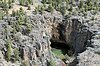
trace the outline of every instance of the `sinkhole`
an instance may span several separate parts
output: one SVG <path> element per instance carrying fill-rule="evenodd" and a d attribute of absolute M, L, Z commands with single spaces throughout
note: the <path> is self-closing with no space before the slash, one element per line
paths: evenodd
<path fill-rule="evenodd" d="M 71 48 L 65 43 L 59 42 L 55 42 L 51 41 L 51 50 L 55 55 L 57 57 L 61 59 L 65 62 L 67 58 L 68 60 L 71 55 L 72 55 Z"/>

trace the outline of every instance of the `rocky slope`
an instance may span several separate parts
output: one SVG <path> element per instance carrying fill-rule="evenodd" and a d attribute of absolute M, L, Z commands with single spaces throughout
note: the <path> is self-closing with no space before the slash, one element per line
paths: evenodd
<path fill-rule="evenodd" d="M 69 4 L 70 7 L 65 14 L 62 9 L 63 7 L 60 10 L 62 10 L 60 13 L 59 9 L 57 12 L 56 3 L 55 5 L 55 9 L 52 11 L 52 7 L 48 7 L 51 8 L 51 13 L 46 11 L 50 11 L 49 10 L 45 11 L 45 10 L 42 12 L 41 6 L 40 11 L 38 6 L 38 8 L 37 8 L 39 11 L 40 12 L 34 11 L 34 9 L 27 10 L 26 7 L 23 6 L 27 4 L 25 2 L 22 4 L 14 4 L 19 6 L 23 8 L 19 8 L 18 6 L 18 12 L 17 10 L 11 14 L 10 13 L 3 16 L 2 20 L 0 20 L 0 66 L 67 66 L 100 66 L 100 23 L 100 12 L 96 10 L 98 9 L 93 8 L 95 10 L 91 10 L 92 8 L 92 6 L 90 10 L 91 11 L 81 12 L 81 6 L 77 0 L 75 3 L 70 1 Z M 52 49 L 59 48 L 60 48 L 60 50 L 64 48 L 66 52 L 64 55 L 65 59 L 62 59 L 56 56 L 52 51 Z M 78 6 L 80 6 L 80 8 L 79 12 L 74 12 L 75 8 L 76 8 L 77 10 Z M 73 7 L 71 11 L 71 6 L 73 6 L 73 5 L 77 7 Z M 33 7 L 32 3 L 29 4 L 31 4 L 30 7 Z M 44 3 L 46 7 L 49 5 Z M 61 5 L 61 3 L 58 2 L 58 5 Z M 63 51 L 61 51 L 62 53 L 63 55 Z M 83 1 L 86 2 L 87 4 L 87 1 Z M 88 5 L 91 4 L 90 2 Z M 63 2 L 62 2 L 63 4 L 65 3 Z M 45 6 L 43 5 L 42 5 L 43 7 Z M 15 8 L 14 6 L 13 10 Z M 98 6 L 93 6 L 96 7 Z"/>
<path fill-rule="evenodd" d="M 1 65 L 1 66 L 16 65 L 21 65 L 22 61 L 26 63 L 27 61 L 27 65 L 30 66 L 38 65 L 39 66 L 48 66 L 49 63 L 51 59 L 55 60 L 56 65 L 61 64 L 60 66 L 62 66 L 62 64 L 65 64 L 59 59 L 58 59 L 52 54 L 50 44 L 54 42 L 63 43 L 69 46 L 76 58 L 79 63 L 76 65 L 81 66 L 89 66 L 93 65 L 99 66 L 99 54 L 98 56 L 99 50 L 99 40 L 100 42 L 99 33 L 99 26 L 98 21 L 100 20 L 95 20 L 98 22 L 90 22 L 90 21 L 88 22 L 89 24 L 82 22 L 81 21 L 80 19 L 74 17 L 66 18 L 67 16 L 64 18 L 63 19 L 62 15 L 46 13 L 46 14 L 41 15 L 39 14 L 35 15 L 33 14 L 29 16 L 30 23 L 32 24 L 32 29 L 29 33 L 27 30 L 26 26 L 22 25 L 21 28 L 21 30 L 15 33 L 12 32 L 14 28 L 12 27 L 13 22 L 16 22 L 16 18 L 14 17 L 4 17 L 4 20 L 1 20 L 0 25 L 0 51 L 1 49 L 0 53 L 1 61 L 0 59 Z M 12 40 L 11 41 L 11 62 L 8 62 L 4 59 L 6 59 L 6 54 L 8 49 L 6 47 L 7 41 L 9 41 L 8 39 Z M 15 63 L 12 62 L 15 60 L 14 55 L 15 48 L 18 48 L 19 54 L 19 60 Z M 92 23 L 93 23 L 92 28 L 91 25 Z M 83 20 L 86 22 L 85 19 Z M 72 62 L 71 64 L 68 65 L 72 65 Z M 83 53 L 78 53 L 81 52 Z M 51 43 L 50 41 L 51 39 Z M 95 26 L 96 25 L 98 26 Z M 91 60 L 92 59 L 94 60 Z"/>

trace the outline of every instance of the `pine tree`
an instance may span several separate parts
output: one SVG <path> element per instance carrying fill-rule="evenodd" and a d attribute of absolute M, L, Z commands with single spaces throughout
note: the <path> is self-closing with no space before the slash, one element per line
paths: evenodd
<path fill-rule="evenodd" d="M 7 61 L 10 61 L 11 57 L 11 46 L 12 44 L 11 39 L 7 39 L 7 46 L 6 44 L 7 50 L 7 54 L 6 52 L 7 57 Z"/>
<path fill-rule="evenodd" d="M 80 9 L 83 8 L 83 1 L 80 1 L 79 7 Z"/>
<path fill-rule="evenodd" d="M 46 0 L 42 0 L 42 3 L 45 4 L 46 4 L 47 1 Z"/>
<path fill-rule="evenodd" d="M 8 0 L 8 5 L 10 9 L 12 6 L 12 0 Z"/>
<path fill-rule="evenodd" d="M 25 24 L 24 23 L 24 16 L 22 15 L 20 15 L 18 19 L 18 21 L 19 25 Z"/>
<path fill-rule="evenodd" d="M 27 10 L 31 10 L 31 7 L 29 5 Z"/>
<path fill-rule="evenodd" d="M 85 8 L 85 12 L 89 11 L 88 10 L 88 5 L 87 4 L 83 7 Z"/>
<path fill-rule="evenodd" d="M 35 10 L 35 14 L 39 13 L 38 12 L 38 8 L 36 6 Z"/>
<path fill-rule="evenodd" d="M 71 4 L 69 11 L 72 12 L 73 8 Z"/>
<path fill-rule="evenodd" d="M 16 13 L 13 9 L 12 14 L 13 17 L 16 16 Z"/>
<path fill-rule="evenodd" d="M 56 0 L 57 3 L 60 4 L 62 3 L 62 0 Z"/>
<path fill-rule="evenodd" d="M 19 49 L 17 47 L 14 51 L 15 57 L 15 61 L 18 61 L 19 59 Z"/>
<path fill-rule="evenodd" d="M 25 5 L 25 0 L 19 0 L 20 5 Z"/>
<path fill-rule="evenodd" d="M 9 5 L 8 7 L 6 0 L 4 0 L 3 5 L 2 4 L 4 12 L 7 14 L 8 14 Z"/>
<path fill-rule="evenodd" d="M 19 15 L 24 15 L 24 11 L 22 7 L 21 7 L 19 11 Z"/>
<path fill-rule="evenodd" d="M 60 11 L 62 14 L 63 15 L 67 14 L 66 13 L 66 7 L 64 6 L 62 6 L 60 10 Z"/>
<path fill-rule="evenodd" d="M 42 15 L 44 11 L 44 6 L 41 6 L 41 10 L 40 11 Z"/>
<path fill-rule="evenodd" d="M 48 0 L 48 4 L 52 4 L 52 0 Z"/>
<path fill-rule="evenodd" d="M 28 0 L 29 4 L 33 4 L 32 0 Z"/>
<path fill-rule="evenodd" d="M 66 4 L 66 9 L 68 9 L 69 1 L 67 0 L 65 0 Z"/>
<path fill-rule="evenodd" d="M 4 15 L 4 13 L 1 9 L 0 11 L 0 20 L 2 20 Z"/>
<path fill-rule="evenodd" d="M 53 13 L 54 8 L 53 7 L 51 3 L 48 7 L 48 10 L 46 11 Z"/>

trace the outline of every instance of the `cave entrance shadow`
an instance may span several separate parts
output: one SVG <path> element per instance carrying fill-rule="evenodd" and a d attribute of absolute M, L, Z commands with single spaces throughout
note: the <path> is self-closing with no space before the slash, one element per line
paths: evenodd
<path fill-rule="evenodd" d="M 56 42 L 51 42 L 51 47 L 52 49 L 56 49 L 61 50 L 61 51 L 64 56 L 67 52 L 68 54 L 68 52 L 70 49 L 71 48 L 64 43 Z"/>

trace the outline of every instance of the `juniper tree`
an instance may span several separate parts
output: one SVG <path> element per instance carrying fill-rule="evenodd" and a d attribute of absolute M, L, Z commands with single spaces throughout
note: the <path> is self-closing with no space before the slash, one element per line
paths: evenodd
<path fill-rule="evenodd" d="M 47 0 L 42 0 L 42 3 L 45 4 L 46 4 Z"/>
<path fill-rule="evenodd" d="M 69 1 L 67 0 L 65 0 L 66 4 L 66 9 L 68 9 Z"/>
<path fill-rule="evenodd" d="M 54 9 L 51 3 L 48 7 L 48 10 L 46 10 L 52 13 Z"/>
<path fill-rule="evenodd" d="M 71 13 L 73 9 L 72 4 L 69 9 L 69 10 Z"/>
<path fill-rule="evenodd" d="M 24 11 L 22 7 L 21 7 L 19 11 L 19 15 L 24 15 Z"/>
<path fill-rule="evenodd" d="M 19 59 L 19 49 L 17 48 L 15 49 L 14 49 L 15 61 L 18 61 Z"/>
<path fill-rule="evenodd" d="M 4 13 L 1 9 L 0 11 L 0 20 L 2 20 L 4 15 Z"/>
<path fill-rule="evenodd" d="M 26 0 L 30 3 L 28 4 L 33 4 L 32 0 Z"/>
<path fill-rule="evenodd" d="M 29 23 L 29 19 L 28 16 L 25 15 L 25 19 L 24 20 L 25 24 L 28 23 Z"/>
<path fill-rule="evenodd" d="M 25 5 L 25 0 L 19 0 L 20 5 Z"/>
<path fill-rule="evenodd" d="M 85 6 L 84 4 L 85 12 L 89 11 L 88 10 L 88 5 L 86 4 Z"/>
<path fill-rule="evenodd" d="M 5 13 L 8 14 L 9 5 L 8 7 L 6 0 L 3 1 L 5 2 L 2 2 L 2 7 Z"/>
<path fill-rule="evenodd" d="M 39 8 L 35 7 L 35 11 L 34 11 L 36 15 L 38 13 L 38 9 Z"/>
<path fill-rule="evenodd" d="M 12 6 L 12 0 L 8 0 L 8 5 L 10 9 Z"/>
<path fill-rule="evenodd" d="M 44 6 L 41 6 L 41 8 L 40 13 L 43 14 L 43 13 L 45 9 L 44 10 Z"/>
<path fill-rule="evenodd" d="M 13 9 L 12 12 L 11 16 L 14 16 L 12 17 L 16 16 L 16 13 Z"/>
<path fill-rule="evenodd" d="M 80 1 L 79 6 L 80 9 L 83 8 L 83 1 Z"/>
<path fill-rule="evenodd" d="M 63 15 L 67 14 L 66 13 L 66 7 L 64 6 L 62 6 L 60 10 L 60 11 L 62 14 Z"/>
<path fill-rule="evenodd" d="M 10 61 L 11 57 L 11 46 L 12 44 L 11 39 L 7 39 L 7 44 L 6 45 L 7 51 L 6 55 L 7 57 L 7 61 Z"/>
<path fill-rule="evenodd" d="M 24 18 L 26 18 L 22 15 L 20 15 L 18 19 L 18 21 L 19 25 L 25 24 L 24 23 Z"/>
<path fill-rule="evenodd" d="M 58 5 L 62 3 L 62 0 L 57 0 L 55 1 L 59 4 Z"/>
<path fill-rule="evenodd" d="M 52 4 L 52 0 L 48 0 L 48 4 Z"/>
<path fill-rule="evenodd" d="M 31 7 L 29 5 L 27 10 L 31 10 Z"/>

